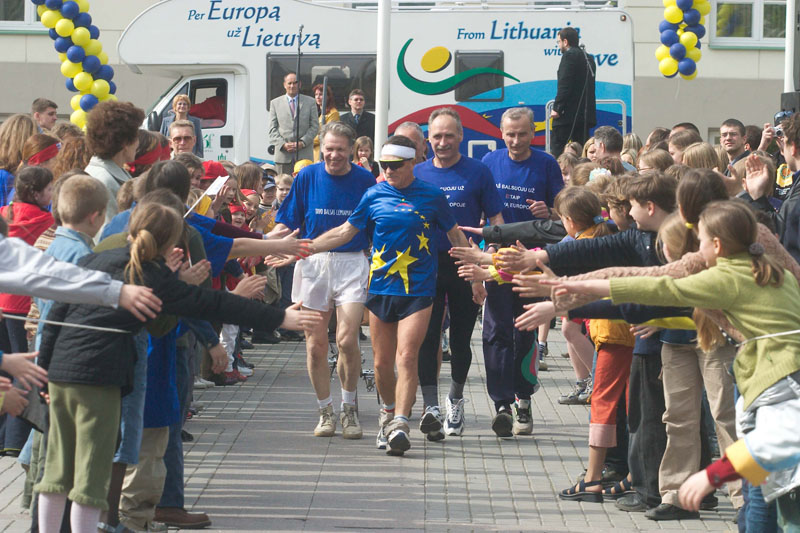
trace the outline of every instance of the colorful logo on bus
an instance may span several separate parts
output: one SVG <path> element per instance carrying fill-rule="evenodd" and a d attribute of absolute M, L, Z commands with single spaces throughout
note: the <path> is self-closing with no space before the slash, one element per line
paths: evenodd
<path fill-rule="evenodd" d="M 397 66 L 397 73 L 402 83 L 410 90 L 419 94 L 428 95 L 439 95 L 453 90 L 461 84 L 478 75 L 487 74 L 500 75 L 519 82 L 519 79 L 501 70 L 490 68 L 473 68 L 438 81 L 426 81 L 418 79 L 409 73 L 405 66 L 405 58 L 406 52 L 413 39 L 409 39 L 403 47 L 398 57 Z M 448 49 L 442 46 L 437 46 L 427 51 L 421 59 L 421 65 L 424 71 L 428 73 L 440 72 L 450 64 L 453 55 Z"/>

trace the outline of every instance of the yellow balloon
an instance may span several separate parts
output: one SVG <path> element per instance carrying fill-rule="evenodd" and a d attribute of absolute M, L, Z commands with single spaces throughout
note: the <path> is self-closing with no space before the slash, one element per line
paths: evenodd
<path fill-rule="evenodd" d="M 110 88 L 109 83 L 105 80 L 100 79 L 93 81 L 91 89 L 91 93 L 99 99 L 109 94 Z"/>
<path fill-rule="evenodd" d="M 683 12 L 680 8 L 675 5 L 671 5 L 673 6 L 666 7 L 664 11 L 664 19 L 668 22 L 673 24 L 677 24 L 683 21 Z"/>
<path fill-rule="evenodd" d="M 711 10 L 711 3 L 706 0 L 703 1 L 697 2 L 696 1 L 693 7 L 696 9 L 704 16 L 709 14 Z"/>
<path fill-rule="evenodd" d="M 664 45 L 660 45 L 655 51 L 655 55 L 657 59 L 659 62 L 663 59 L 667 57 L 669 57 L 670 53 L 669 47 L 668 47 Z"/>
<path fill-rule="evenodd" d="M 91 89 L 93 82 L 93 78 L 89 73 L 85 72 L 80 72 L 74 77 L 73 82 L 74 86 L 80 91 L 87 91 Z"/>
<path fill-rule="evenodd" d="M 688 49 L 694 48 L 696 45 L 698 40 L 696 34 L 689 32 L 684 32 L 680 37 L 680 43 L 684 45 Z"/>
<path fill-rule="evenodd" d="M 37 6 L 37 13 L 40 18 L 42 17 L 42 15 L 49 9 L 43 4 Z"/>
<path fill-rule="evenodd" d="M 88 12 L 89 8 L 89 4 L 88 0 L 76 0 L 77 3 L 79 7 L 79 10 L 81 13 Z"/>
<path fill-rule="evenodd" d="M 62 37 L 68 37 L 71 35 L 75 28 L 73 21 L 69 19 L 63 18 L 56 23 L 55 28 L 57 34 Z"/>
<path fill-rule="evenodd" d="M 91 39 L 88 44 L 84 45 L 84 50 L 87 56 L 92 55 L 98 55 L 102 50 L 102 45 L 99 40 Z"/>
<path fill-rule="evenodd" d="M 683 35 L 685 33 L 683 29 L 678 29 L 676 32 L 679 37 Z"/>
<path fill-rule="evenodd" d="M 678 62 L 671 57 L 663 58 L 659 63 L 659 70 L 662 75 L 667 76 L 672 76 L 677 72 L 678 68 Z"/>
<path fill-rule="evenodd" d="M 82 95 L 80 94 L 76 94 L 71 98 L 70 103 L 72 110 L 76 110 L 80 108 L 80 101 L 82 97 Z"/>
<path fill-rule="evenodd" d="M 68 60 L 61 63 L 61 73 L 66 77 L 72 78 L 82 71 L 82 63 L 73 63 Z"/>
<path fill-rule="evenodd" d="M 67 54 L 65 53 L 58 53 L 59 60 L 63 63 L 63 62 L 67 60 Z"/>
<path fill-rule="evenodd" d="M 71 113 L 70 117 L 70 121 L 74 124 L 81 128 L 85 127 L 86 121 L 86 112 L 81 109 L 77 109 Z"/>
<path fill-rule="evenodd" d="M 706 20 L 705 16 L 701 16 L 700 20 L 699 20 L 698 24 L 701 25 L 705 26 Z"/>
<path fill-rule="evenodd" d="M 86 28 L 82 27 L 77 27 L 79 28 L 75 28 L 71 36 L 72 41 L 76 46 L 86 47 L 89 43 L 91 39 L 90 31 Z"/>
<path fill-rule="evenodd" d="M 102 65 L 106 65 L 108 62 L 108 58 L 107 54 L 103 51 L 101 51 L 101 52 L 97 54 L 97 56 L 100 61 Z"/>
<path fill-rule="evenodd" d="M 693 80 L 697 75 L 698 70 L 695 70 L 692 74 L 688 75 L 680 74 L 681 78 L 682 78 L 686 80 Z"/>
<path fill-rule="evenodd" d="M 64 18 L 58 10 L 46 10 L 41 16 L 41 21 L 44 26 L 48 28 L 54 28 L 59 21 Z"/>
<path fill-rule="evenodd" d="M 662 0 L 663 6 L 666 7 L 675 6 L 676 4 L 676 0 Z"/>
<path fill-rule="evenodd" d="M 697 48 L 690 48 L 692 49 L 687 49 L 686 53 L 686 57 L 691 59 L 696 62 L 697 62 L 701 59 L 702 53 L 701 55 L 701 50 Z"/>
<path fill-rule="evenodd" d="M 109 94 L 99 99 L 101 102 L 108 101 L 117 101 L 117 97 L 115 95 Z"/>

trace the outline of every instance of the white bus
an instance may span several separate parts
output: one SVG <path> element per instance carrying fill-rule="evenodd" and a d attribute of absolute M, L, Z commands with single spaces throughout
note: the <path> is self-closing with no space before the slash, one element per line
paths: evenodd
<path fill-rule="evenodd" d="M 340 112 L 347 111 L 346 98 L 351 89 L 360 88 L 366 93 L 368 110 L 375 105 L 377 13 L 374 3 L 310 2 L 295 0 L 165 0 L 143 11 L 124 31 L 118 43 L 119 58 L 135 72 L 173 76 L 177 80 L 149 110 L 148 127 L 157 130 L 176 93 L 188 94 L 193 104 L 215 102 L 215 116 L 203 120 L 205 159 L 272 162 L 268 131 L 269 101 L 283 93 L 283 74 L 296 70 L 298 27 L 303 24 L 300 78 L 305 95 L 326 77 Z M 476 157 L 503 146 L 498 124 L 504 109 L 524 105 L 532 108 L 537 125 L 533 146 L 544 149 L 550 134 L 545 118 L 556 92 L 556 74 L 561 55 L 556 43 L 557 30 L 567 25 L 575 27 L 597 66 L 596 91 L 598 125 L 613 125 L 623 132 L 631 130 L 634 69 L 632 22 L 628 14 L 616 8 L 572 2 L 532 1 L 524 5 L 481 2 L 417 2 L 395 6 L 391 15 L 388 133 L 407 119 L 426 127 L 427 117 L 438 106 L 456 107 L 464 124 L 463 152 Z"/>

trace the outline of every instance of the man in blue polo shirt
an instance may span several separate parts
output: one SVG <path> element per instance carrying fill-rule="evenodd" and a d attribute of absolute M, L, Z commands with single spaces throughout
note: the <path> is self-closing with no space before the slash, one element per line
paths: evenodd
<path fill-rule="evenodd" d="M 302 303 L 303 307 L 321 312 L 324 318 L 314 329 L 306 332 L 307 365 L 310 379 L 317 396 L 320 417 L 314 436 L 329 437 L 335 435 L 336 421 L 330 390 L 330 377 L 327 359 L 328 347 L 327 325 L 335 306 L 337 319 L 338 371 L 342 389 L 342 401 L 340 417 L 343 438 L 361 439 L 362 431 L 357 415 L 356 402 L 357 381 L 360 375 L 359 329 L 363 315 L 369 269 L 369 263 L 364 252 L 370 247 L 365 232 L 359 232 L 350 242 L 326 253 L 317 254 L 299 261 L 295 268 L 291 300 Z M 300 228 L 303 238 L 315 238 L 345 222 L 358 204 L 366 190 L 377 183 L 371 172 L 350 163 L 354 139 L 353 129 L 339 121 L 325 124 L 320 134 L 321 153 L 324 161 L 304 168 L 297 176 L 288 195 L 276 215 L 276 231 L 286 228 L 293 230 Z"/>
<path fill-rule="evenodd" d="M 523 301 L 512 289 L 510 284 L 499 285 L 488 281 L 483 328 L 483 345 L 489 395 L 494 402 L 497 414 L 492 423 L 492 428 L 499 437 L 532 433 L 530 399 L 535 385 L 524 377 L 522 363 L 536 341 L 536 332 L 522 332 L 513 327 L 514 317 L 523 312 Z M 552 156 L 543 152 L 532 150 L 530 144 L 534 136 L 532 111 L 526 107 L 506 109 L 501 119 L 501 131 L 507 148 L 494 151 L 483 157 L 483 163 L 491 170 L 504 205 L 502 216 L 506 223 L 527 221 L 536 218 L 558 218 L 551 210 L 555 197 L 564 185 L 559 165 Z M 487 251 L 495 251 L 490 247 Z"/>
<path fill-rule="evenodd" d="M 432 441 L 442 440 L 446 435 L 462 435 L 464 428 L 464 404 L 463 391 L 472 358 L 470 342 L 477 315 L 485 294 L 482 284 L 469 282 L 459 278 L 455 261 L 448 253 L 451 245 L 443 231 L 437 231 L 434 235 L 433 251 L 438 254 L 439 267 L 436 280 L 436 292 L 429 326 L 418 357 L 419 375 L 425 410 L 420 422 L 420 430 Z M 463 136 L 463 130 L 459 114 L 452 108 L 438 108 L 428 118 L 428 135 L 435 157 L 415 166 L 414 173 L 418 178 L 438 187 L 446 196 L 448 203 L 460 226 L 479 226 L 483 215 L 493 224 L 503 224 L 502 210 L 503 206 L 490 170 L 483 163 L 458 153 Z M 451 386 L 446 402 L 446 420 L 441 411 L 438 398 L 438 379 L 439 367 L 437 357 L 440 345 L 445 298 L 450 314 Z"/>

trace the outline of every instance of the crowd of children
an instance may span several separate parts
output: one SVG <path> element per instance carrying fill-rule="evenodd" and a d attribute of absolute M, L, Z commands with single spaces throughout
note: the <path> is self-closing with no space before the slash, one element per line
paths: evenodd
<path fill-rule="evenodd" d="M 194 528 L 210 526 L 209 516 L 184 510 L 182 441 L 193 438 L 182 425 L 202 407 L 193 403 L 192 389 L 241 384 L 254 372 L 242 352 L 253 344 L 301 339 L 294 331 L 311 329 L 321 316 L 291 303 L 292 264 L 280 258 L 307 256 L 310 242 L 275 229 L 277 209 L 290 193 L 294 177 L 251 162 L 203 161 L 191 153 L 173 153 L 165 135 L 139 129 L 145 113 L 129 103 L 103 102 L 90 113 L 85 133 L 61 124 L 41 133 L 29 115 L 13 115 L 0 126 L 0 240 L 5 256 L 0 263 L 0 372 L 2 453 L 16 455 L 27 470 L 34 531 L 148 531 L 157 523 Z M 582 146 L 571 142 L 557 159 L 565 185 L 552 206 L 564 230 L 545 247 L 529 250 L 513 239 L 493 256 L 491 267 L 463 263 L 458 275 L 487 283 L 510 283 L 530 302 L 514 323 L 519 330 L 545 332 L 553 319 L 560 316 L 576 386 L 558 400 L 563 405 L 590 405 L 588 467 L 576 482 L 558 493 L 564 501 L 616 502 L 617 507 L 658 520 L 694 518 L 717 503 L 712 490 L 726 484 L 742 527 L 752 532 L 800 529 L 800 443 L 793 422 L 800 422 L 800 270 L 795 221 L 800 115 L 785 119 L 780 137 L 768 124 L 744 153 L 711 146 L 690 123 L 654 129 L 643 143 L 637 135 L 602 132 Z M 370 138 L 356 139 L 351 162 L 379 175 Z M 12 250 L 21 245 L 9 236 L 44 251 L 44 256 Z M 722 126 L 745 137 L 745 126 L 731 119 Z M 546 233 L 552 221 L 537 221 L 528 231 Z M 8 279 L 15 269 L 28 281 L 26 289 Z M 205 194 L 214 181 L 228 176 L 218 194 Z M 100 284 L 102 296 L 86 297 L 88 283 Z M 450 254 L 466 257 L 470 249 L 454 247 Z M 539 352 L 546 351 L 546 337 L 539 337 Z"/>

